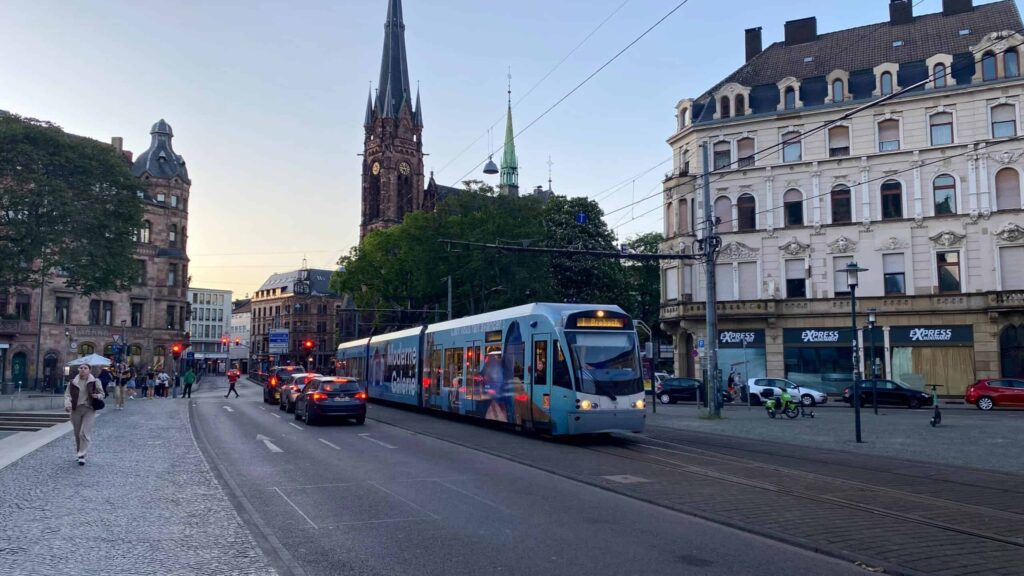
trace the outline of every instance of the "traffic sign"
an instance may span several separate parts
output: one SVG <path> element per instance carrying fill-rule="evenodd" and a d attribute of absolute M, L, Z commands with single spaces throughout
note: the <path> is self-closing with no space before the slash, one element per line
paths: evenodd
<path fill-rule="evenodd" d="M 111 345 L 112 353 L 116 354 L 120 353 L 122 349 L 122 345 L 120 344 L 115 344 Z"/>
<path fill-rule="evenodd" d="M 583 225 L 587 223 L 588 219 L 587 214 L 584 212 L 579 212 L 576 216 L 575 220 L 577 224 Z"/>
<path fill-rule="evenodd" d="M 269 349 L 268 351 L 272 354 L 284 354 L 288 352 L 289 346 L 289 329 L 270 329 L 268 337 Z"/>
<path fill-rule="evenodd" d="M 186 360 L 194 360 L 195 358 L 195 353 L 192 351 L 186 351 L 185 356 Z"/>
<path fill-rule="evenodd" d="M 705 348 L 705 340 L 703 339 L 699 339 L 698 342 L 698 348 Z"/>

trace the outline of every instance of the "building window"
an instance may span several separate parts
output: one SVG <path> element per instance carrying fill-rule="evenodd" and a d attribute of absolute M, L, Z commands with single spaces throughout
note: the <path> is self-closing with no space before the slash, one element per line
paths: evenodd
<path fill-rule="evenodd" d="M 898 181 L 892 180 L 888 180 L 881 185 L 882 220 L 899 219 L 903 217 L 903 203 L 902 186 Z"/>
<path fill-rule="evenodd" d="M 851 191 L 846 185 L 839 185 L 832 189 L 830 197 L 832 222 L 833 224 L 842 223 L 848 223 L 852 222 L 852 210 Z"/>
<path fill-rule="evenodd" d="M 171 207 L 176 208 L 178 207 L 178 197 L 175 195 L 171 195 L 170 198 Z"/>
<path fill-rule="evenodd" d="M 829 158 L 846 157 L 850 155 L 850 138 L 849 127 L 845 126 L 835 126 L 828 130 Z"/>
<path fill-rule="evenodd" d="M 931 145 L 933 146 L 953 144 L 953 117 L 952 113 L 944 112 L 931 115 L 929 118 L 930 125 Z"/>
<path fill-rule="evenodd" d="M 853 262 L 853 256 L 839 256 L 833 258 L 833 268 L 834 294 L 836 297 L 850 294 L 850 289 L 848 281 L 848 274 L 844 271 L 849 263 Z"/>
<path fill-rule="evenodd" d="M 934 66 L 933 71 L 933 86 L 936 88 L 941 88 L 946 87 L 947 83 L 946 78 L 947 73 L 945 64 L 939 63 Z"/>
<path fill-rule="evenodd" d="M 735 295 L 733 273 L 733 264 L 729 263 L 715 265 L 715 273 L 716 295 L 718 300 L 723 301 L 733 300 L 737 297 Z"/>
<path fill-rule="evenodd" d="M 131 327 L 142 327 L 143 315 L 143 303 L 131 303 Z"/>
<path fill-rule="evenodd" d="M 783 162 L 799 162 L 802 158 L 802 149 L 799 132 L 789 132 L 782 135 L 783 147 Z"/>
<path fill-rule="evenodd" d="M 135 260 L 137 268 L 137 278 L 136 278 L 138 286 L 145 286 L 146 282 L 146 262 L 143 260 Z"/>
<path fill-rule="evenodd" d="M 1015 170 L 1011 168 L 1003 168 L 997 172 L 995 177 L 996 199 L 996 204 L 997 210 L 1015 210 L 1021 208 L 1020 174 Z"/>
<path fill-rule="evenodd" d="M 677 234 L 686 234 L 689 230 L 689 220 L 688 201 L 685 199 L 681 199 L 678 204 L 678 208 L 677 217 L 678 221 L 677 226 Z"/>
<path fill-rule="evenodd" d="M 804 223 L 804 215 L 802 198 L 802 194 L 799 190 L 791 189 L 786 191 L 783 198 L 784 204 L 784 210 L 785 226 L 802 226 Z"/>
<path fill-rule="evenodd" d="M 1004 53 L 1004 77 L 1008 78 L 1020 76 L 1019 58 L 1017 53 L 1013 48 Z"/>
<path fill-rule="evenodd" d="M 55 297 L 55 322 L 59 324 L 65 324 L 69 323 L 70 311 L 70 298 L 66 297 Z"/>
<path fill-rule="evenodd" d="M 997 66 L 995 54 L 990 51 L 983 56 L 981 64 L 982 68 L 982 81 L 988 81 L 997 79 Z"/>
<path fill-rule="evenodd" d="M 156 201 L 161 204 L 165 202 L 166 196 L 162 193 L 158 193 L 156 197 Z"/>
<path fill-rule="evenodd" d="M 956 214 L 956 181 L 951 175 L 940 175 L 933 180 L 933 187 L 935 215 Z"/>
<path fill-rule="evenodd" d="M 718 221 L 718 233 L 733 232 L 732 215 L 732 203 L 728 197 L 723 196 L 716 199 L 714 205 L 714 212 L 715 216 Z"/>
<path fill-rule="evenodd" d="M 670 201 L 665 206 L 665 237 L 671 237 L 675 236 L 676 232 L 673 228 L 675 221 L 673 217 L 673 209 L 674 203 Z"/>
<path fill-rule="evenodd" d="M 887 96 L 893 94 L 893 78 L 891 72 L 883 72 L 880 77 L 880 92 L 881 96 Z"/>
<path fill-rule="evenodd" d="M 898 120 L 892 119 L 882 121 L 878 123 L 879 152 L 899 151 L 900 147 L 900 125 Z"/>
<path fill-rule="evenodd" d="M 843 80 L 837 79 L 832 82 L 832 94 L 833 102 L 842 102 L 844 99 L 844 85 Z"/>
<path fill-rule="evenodd" d="M 165 325 L 167 329 L 174 329 L 176 326 L 176 307 L 173 305 L 168 305 L 166 308 L 166 320 Z"/>
<path fill-rule="evenodd" d="M 735 105 L 735 109 L 734 113 L 736 117 L 744 116 L 746 107 L 745 101 L 745 97 L 741 94 L 736 96 Z"/>
<path fill-rule="evenodd" d="M 169 228 L 168 238 L 170 247 L 175 247 L 177 244 L 177 234 L 178 228 L 176 224 L 171 224 Z"/>
<path fill-rule="evenodd" d="M 938 287 L 939 293 L 957 293 L 961 292 L 961 276 L 959 256 L 959 252 L 938 252 L 936 256 Z"/>
<path fill-rule="evenodd" d="M 152 226 L 149 220 L 145 220 L 142 224 L 140 231 L 140 243 L 150 243 L 151 239 L 151 234 Z"/>
<path fill-rule="evenodd" d="M 884 291 L 885 295 L 906 295 L 904 254 L 883 254 Z"/>
<path fill-rule="evenodd" d="M 1014 137 L 1017 135 L 1016 128 L 1016 107 L 1010 104 L 1001 104 L 991 108 L 992 138 L 1003 138 Z"/>
<path fill-rule="evenodd" d="M 806 278 L 805 263 L 803 259 L 797 260 L 785 260 L 786 284 L 786 298 L 807 298 L 806 285 Z"/>
<path fill-rule="evenodd" d="M 167 287 L 175 287 L 177 284 L 178 268 L 178 264 L 173 263 L 168 265 L 167 282 Z"/>
<path fill-rule="evenodd" d="M 679 299 L 678 267 L 674 267 L 665 269 L 665 287 L 666 301 L 675 301 Z"/>
<path fill-rule="evenodd" d="M 723 96 L 720 100 L 720 113 L 719 117 L 725 119 L 723 118 L 728 118 L 731 116 L 730 107 L 730 102 L 728 97 Z"/>
<path fill-rule="evenodd" d="M 744 168 L 753 167 L 755 164 L 755 143 L 754 138 L 742 138 L 737 141 L 738 163 L 738 168 Z"/>
<path fill-rule="evenodd" d="M 722 141 L 724 142 L 716 142 L 713 147 L 714 165 L 714 169 L 717 170 L 725 169 L 729 168 L 732 162 L 731 159 L 731 143 Z"/>
<path fill-rule="evenodd" d="M 794 87 L 787 87 L 784 92 L 784 110 L 792 110 L 796 108 L 796 93 Z"/>
<path fill-rule="evenodd" d="M 109 301 L 94 300 L 90 301 L 89 322 L 92 325 L 113 325 L 113 303 Z"/>
<path fill-rule="evenodd" d="M 999 288 L 1002 290 L 1024 290 L 1024 246 L 1013 246 L 999 248 L 999 256 L 1001 284 Z"/>
<path fill-rule="evenodd" d="M 19 320 L 29 321 L 31 314 L 31 295 L 27 294 L 18 294 L 15 299 L 15 314 Z"/>
<path fill-rule="evenodd" d="M 750 231 L 756 229 L 756 201 L 752 194 L 743 194 L 737 199 L 738 231 Z"/>

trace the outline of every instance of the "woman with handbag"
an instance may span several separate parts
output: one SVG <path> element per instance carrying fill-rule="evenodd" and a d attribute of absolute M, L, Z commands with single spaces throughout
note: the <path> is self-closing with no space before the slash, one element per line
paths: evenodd
<path fill-rule="evenodd" d="M 104 394 L 100 381 L 93 376 L 90 367 L 82 364 L 78 369 L 78 374 L 67 387 L 64 397 L 65 412 L 70 413 L 76 442 L 77 461 L 79 465 L 84 465 L 91 438 L 91 433 L 97 410 L 104 408 Z"/>

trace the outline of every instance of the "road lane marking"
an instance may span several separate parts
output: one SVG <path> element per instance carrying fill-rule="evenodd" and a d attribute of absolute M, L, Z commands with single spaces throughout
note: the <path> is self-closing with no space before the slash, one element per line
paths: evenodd
<path fill-rule="evenodd" d="M 600 476 L 604 479 L 624 484 L 648 483 L 650 481 L 641 477 L 630 475 L 608 475 L 606 476 Z"/>
<path fill-rule="evenodd" d="M 385 488 L 376 482 L 369 482 L 369 484 L 374 486 L 388 494 L 423 512 L 427 514 L 434 519 L 440 520 L 440 517 L 399 495 Z"/>
<path fill-rule="evenodd" d="M 231 407 L 227 406 L 223 406 L 224 409 L 229 412 L 233 412 L 234 411 Z"/>
<path fill-rule="evenodd" d="M 495 503 L 475 495 L 469 492 L 459 488 L 443 480 L 433 480 L 440 484 L 458 492 L 504 512 L 511 513 L 511 511 Z"/>
<path fill-rule="evenodd" d="M 322 438 L 317 439 L 323 443 L 337 450 L 341 450 L 342 449 L 338 446 Z"/>
<path fill-rule="evenodd" d="M 270 451 L 274 453 L 281 453 L 284 451 L 273 444 L 269 438 L 260 434 L 258 434 L 256 439 L 263 442 Z"/>
<path fill-rule="evenodd" d="M 280 415 L 275 413 L 271 413 L 271 415 L 277 418 L 281 418 L 281 416 Z"/>
<path fill-rule="evenodd" d="M 290 425 L 298 429 L 303 429 L 302 427 L 294 423 L 290 422 L 289 421 L 289 425 Z"/>
<path fill-rule="evenodd" d="M 360 437 L 390 449 L 394 449 L 398 447 L 386 443 L 376 439 L 372 438 L 369 433 L 363 433 L 359 435 Z"/>
<path fill-rule="evenodd" d="M 275 487 L 274 490 L 278 492 L 284 500 L 290 504 L 314 529 L 318 529 L 318 526 L 309 519 L 289 498 L 279 489 Z"/>

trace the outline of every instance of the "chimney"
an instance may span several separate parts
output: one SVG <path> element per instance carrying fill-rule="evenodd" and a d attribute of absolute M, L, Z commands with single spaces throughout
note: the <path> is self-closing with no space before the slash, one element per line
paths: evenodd
<path fill-rule="evenodd" d="M 973 0 L 943 0 L 943 16 L 949 16 L 969 12 L 973 10 Z"/>
<path fill-rule="evenodd" d="M 745 29 L 746 61 L 748 62 L 763 51 L 762 43 L 762 28 L 760 27 Z"/>
<path fill-rule="evenodd" d="M 543 194 L 544 191 L 543 186 L 537 185 L 539 186 L 535 186 L 533 193 L 536 194 Z"/>
<path fill-rule="evenodd" d="M 890 0 L 889 13 L 890 11 L 890 24 L 895 25 L 907 24 L 913 22 L 913 5 L 911 0 Z"/>
<path fill-rule="evenodd" d="M 816 16 L 802 19 L 785 22 L 785 46 L 792 46 L 812 42 L 817 40 L 817 27 Z"/>
<path fill-rule="evenodd" d="M 123 152 L 123 137 L 112 137 L 111 144 L 117 151 L 119 153 Z"/>

